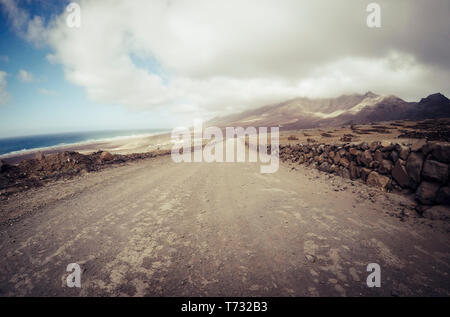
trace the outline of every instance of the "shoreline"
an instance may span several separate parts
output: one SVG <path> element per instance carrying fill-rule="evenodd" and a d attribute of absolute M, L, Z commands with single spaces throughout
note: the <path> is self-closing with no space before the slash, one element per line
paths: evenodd
<path fill-rule="evenodd" d="M 69 151 L 74 151 L 83 154 L 90 154 L 99 151 L 107 151 L 113 154 L 121 154 L 123 155 L 137 153 L 143 153 L 155 150 L 169 148 L 171 144 L 170 133 L 166 132 L 158 132 L 151 135 L 134 136 L 87 141 L 71 144 L 64 144 L 47 147 L 24 150 L 0 155 L 0 159 L 6 163 L 11 164 L 16 164 L 23 160 L 35 158 L 37 154 L 43 154 L 45 155 L 59 153 Z"/>

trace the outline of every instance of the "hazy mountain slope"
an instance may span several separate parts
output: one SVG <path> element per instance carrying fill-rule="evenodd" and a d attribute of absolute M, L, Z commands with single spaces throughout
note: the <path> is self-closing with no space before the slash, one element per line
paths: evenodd
<path fill-rule="evenodd" d="M 434 94 L 424 98 L 419 102 L 407 102 L 395 96 L 382 96 L 369 92 L 365 94 L 344 95 L 336 98 L 323 98 L 319 99 L 297 98 L 278 104 L 270 105 L 236 114 L 211 120 L 208 124 L 222 127 L 229 126 L 279 126 L 286 129 L 295 129 L 310 128 L 322 126 L 337 126 L 349 124 L 360 124 L 372 122 L 407 119 L 421 119 L 450 117 L 450 100 L 441 94 Z"/>

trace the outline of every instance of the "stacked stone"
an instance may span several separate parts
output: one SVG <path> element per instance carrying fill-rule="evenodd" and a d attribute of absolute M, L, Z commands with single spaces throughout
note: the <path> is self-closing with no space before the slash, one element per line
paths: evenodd
<path fill-rule="evenodd" d="M 445 144 L 420 140 L 409 146 L 398 144 L 393 144 L 389 142 L 373 142 L 369 144 L 365 142 L 358 144 L 303 144 L 280 146 L 280 158 L 284 161 L 289 161 L 318 168 L 322 172 L 331 173 L 354 180 L 360 179 L 369 185 L 377 187 L 385 191 L 397 190 L 401 191 L 414 192 L 417 201 L 424 205 L 450 205 L 449 169 L 450 157 L 450 144 Z"/>

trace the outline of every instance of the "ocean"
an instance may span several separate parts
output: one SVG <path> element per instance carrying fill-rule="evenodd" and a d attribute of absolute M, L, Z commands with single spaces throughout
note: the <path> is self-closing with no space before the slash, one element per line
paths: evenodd
<path fill-rule="evenodd" d="M 147 129 L 145 130 L 118 130 L 86 132 L 77 132 L 39 135 L 5 138 L 0 138 L 0 155 L 11 154 L 17 154 L 31 150 L 41 149 L 46 150 L 54 147 L 66 145 L 75 145 L 94 142 L 108 141 L 116 139 L 128 138 L 142 136 L 149 136 L 166 132 L 169 130 L 155 129 Z"/>

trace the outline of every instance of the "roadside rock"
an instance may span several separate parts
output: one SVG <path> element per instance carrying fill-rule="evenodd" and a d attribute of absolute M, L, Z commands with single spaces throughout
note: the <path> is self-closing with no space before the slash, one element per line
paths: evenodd
<path fill-rule="evenodd" d="M 418 188 L 416 192 L 415 197 L 420 203 L 427 205 L 431 205 L 435 202 L 437 193 L 439 189 L 439 184 L 435 183 L 431 183 L 426 181 L 423 181 Z"/>
<path fill-rule="evenodd" d="M 432 142 L 427 142 L 423 147 L 422 145 L 421 152 L 426 156 L 430 153 L 431 153 L 433 149 L 436 145 L 436 143 Z"/>
<path fill-rule="evenodd" d="M 351 178 L 350 173 L 348 169 L 345 168 L 340 171 L 340 176 L 344 178 L 349 179 Z"/>
<path fill-rule="evenodd" d="M 370 147 L 369 146 L 370 151 L 374 152 L 375 151 L 381 146 L 381 143 L 377 141 L 373 141 L 375 142 L 371 142 Z"/>
<path fill-rule="evenodd" d="M 314 263 L 316 261 L 316 257 L 313 255 L 309 254 L 305 254 L 305 257 L 309 262 Z"/>
<path fill-rule="evenodd" d="M 386 191 L 390 181 L 390 178 L 379 174 L 376 172 L 374 171 L 370 173 L 367 179 L 367 184 L 370 186 L 376 187 Z"/>
<path fill-rule="evenodd" d="M 352 180 L 356 179 L 360 177 L 360 171 L 358 167 L 357 167 L 355 162 L 353 160 L 350 164 L 348 170 L 349 168 L 350 177 Z"/>
<path fill-rule="evenodd" d="M 378 172 L 381 174 L 390 174 L 393 167 L 393 163 L 389 160 L 382 160 L 380 165 L 378 169 Z"/>
<path fill-rule="evenodd" d="M 369 150 L 365 150 L 362 154 L 360 158 L 361 163 L 368 167 L 373 160 L 371 152 Z"/>
<path fill-rule="evenodd" d="M 367 168 L 361 168 L 360 172 L 361 176 L 361 178 L 362 178 L 364 182 L 366 182 L 369 175 L 369 174 L 373 171 Z"/>
<path fill-rule="evenodd" d="M 411 150 L 412 152 L 416 152 L 420 151 L 423 146 L 427 143 L 426 139 L 420 139 L 416 141 L 411 145 Z"/>
<path fill-rule="evenodd" d="M 347 168 L 348 167 L 350 163 L 347 158 L 344 157 L 340 159 L 340 164 L 345 168 Z"/>
<path fill-rule="evenodd" d="M 443 205 L 450 205 L 450 187 L 442 187 L 438 192 L 436 198 L 436 202 Z"/>
<path fill-rule="evenodd" d="M 360 155 L 361 152 L 355 148 L 350 148 L 349 152 L 354 156 L 356 156 Z"/>
<path fill-rule="evenodd" d="M 421 179 L 421 175 L 424 157 L 422 153 L 414 152 L 409 155 L 406 165 L 406 170 L 408 174 L 412 180 L 415 184 L 416 185 L 411 187 L 413 187 L 417 186 L 420 183 Z"/>
<path fill-rule="evenodd" d="M 396 151 L 392 151 L 390 155 L 391 160 L 395 163 L 399 158 L 399 156 L 397 152 Z"/>
<path fill-rule="evenodd" d="M 376 150 L 374 154 L 374 159 L 379 162 L 381 163 L 383 160 L 384 159 L 383 154 L 381 151 L 377 150 Z"/>
<path fill-rule="evenodd" d="M 426 160 L 423 167 L 422 174 L 423 178 L 430 181 L 434 181 L 443 184 L 447 183 L 448 179 L 448 165 L 437 161 L 431 160 Z"/>
<path fill-rule="evenodd" d="M 398 144 L 397 144 L 396 149 L 397 153 L 398 151 L 399 157 L 403 160 L 407 160 L 410 151 L 409 148 Z"/>
<path fill-rule="evenodd" d="M 335 165 L 339 164 L 339 163 L 341 159 L 340 154 L 338 153 L 334 156 L 333 161 L 334 159 L 334 164 L 337 164 Z"/>
<path fill-rule="evenodd" d="M 434 144 L 432 147 L 432 156 L 441 162 L 450 163 L 450 145 L 448 144 Z"/>
<path fill-rule="evenodd" d="M 446 221 L 450 220 L 450 208 L 446 206 L 434 206 L 430 208 L 423 211 L 423 217 L 433 220 L 442 220 Z"/>
<path fill-rule="evenodd" d="M 110 153 L 105 151 L 103 153 L 102 151 L 99 157 L 99 160 L 103 162 L 106 162 L 114 160 L 114 156 Z"/>
<path fill-rule="evenodd" d="M 364 151 L 369 149 L 369 146 L 367 142 L 363 142 L 358 145 L 359 149 L 363 150 Z"/>
<path fill-rule="evenodd" d="M 327 174 L 330 170 L 330 166 L 328 162 L 323 162 L 319 167 L 318 169 L 323 172 L 327 172 Z"/>
<path fill-rule="evenodd" d="M 406 170 L 405 167 L 401 164 L 399 160 L 398 159 L 393 169 L 392 170 L 392 175 L 393 177 L 401 187 L 407 187 L 409 184 L 410 183 L 410 179 Z"/>

